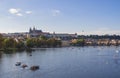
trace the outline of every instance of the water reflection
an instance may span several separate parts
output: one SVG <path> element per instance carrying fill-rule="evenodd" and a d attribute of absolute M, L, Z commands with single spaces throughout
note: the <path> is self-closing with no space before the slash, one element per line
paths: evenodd
<path fill-rule="evenodd" d="M 2 58 L 2 52 L 0 52 L 0 58 Z"/>
<path fill-rule="evenodd" d="M 26 52 L 28 56 L 32 56 L 32 51 L 28 51 Z"/>
<path fill-rule="evenodd" d="M 114 63 L 118 65 L 119 63 L 120 65 L 119 61 L 120 63 L 120 58 L 115 58 L 114 61 Z"/>
<path fill-rule="evenodd" d="M 114 62 L 115 64 L 119 64 L 120 59 L 119 52 L 118 50 L 117 50 L 115 55 L 113 56 Z"/>

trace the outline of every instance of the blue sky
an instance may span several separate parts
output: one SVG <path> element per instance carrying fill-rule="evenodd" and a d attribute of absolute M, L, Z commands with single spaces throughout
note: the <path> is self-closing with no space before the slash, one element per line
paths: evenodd
<path fill-rule="evenodd" d="M 42 29 L 42 30 L 47 32 L 69 33 L 88 34 L 120 34 L 120 0 L 0 0 L 0 31 L 1 33 L 16 32 L 25 32 L 29 30 L 29 28 L 34 26 L 38 29 Z"/>

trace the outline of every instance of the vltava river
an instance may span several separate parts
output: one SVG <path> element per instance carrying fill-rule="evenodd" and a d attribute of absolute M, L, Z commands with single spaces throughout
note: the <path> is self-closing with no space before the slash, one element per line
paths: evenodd
<path fill-rule="evenodd" d="M 28 52 L 20 52 L 9 54 L 0 54 L 0 78 L 120 78 L 120 47 L 114 47 L 116 46 L 109 47 L 105 47 L 105 46 L 103 47 L 76 47 L 58 48 L 45 48 L 39 49 L 30 53 Z M 15 66 L 16 62 L 18 62 L 19 61 L 23 63 L 21 64 L 27 64 L 28 66 L 28 67 L 24 69 L 19 66 Z M 40 67 L 40 69 L 35 71 L 31 71 L 29 68 L 34 65 L 39 65 Z M 30 56 L 31 55 L 33 56 Z"/>

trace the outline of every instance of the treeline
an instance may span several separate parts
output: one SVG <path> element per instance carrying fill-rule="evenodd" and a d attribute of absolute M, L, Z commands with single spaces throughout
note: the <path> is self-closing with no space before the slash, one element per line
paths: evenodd
<path fill-rule="evenodd" d="M 61 40 L 60 40 L 53 38 L 40 37 L 36 38 L 28 38 L 23 40 L 23 39 L 9 38 L 3 38 L 1 34 L 0 37 L 0 49 L 1 51 L 10 50 L 23 50 L 31 48 L 39 48 L 54 47 L 60 47 L 61 45 Z"/>
<path fill-rule="evenodd" d="M 79 35 L 78 38 L 82 38 L 86 39 L 90 38 L 95 39 L 120 39 L 120 35 Z"/>
<path fill-rule="evenodd" d="M 60 47 L 62 43 L 61 44 L 61 40 L 58 40 L 54 38 L 29 38 L 31 39 L 27 39 L 26 42 L 26 46 L 29 48 L 38 48 L 45 47 L 43 48 L 50 47 Z"/>

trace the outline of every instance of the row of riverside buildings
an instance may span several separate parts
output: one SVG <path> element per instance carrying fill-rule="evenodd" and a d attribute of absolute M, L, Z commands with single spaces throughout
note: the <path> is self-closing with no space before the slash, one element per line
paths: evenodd
<path fill-rule="evenodd" d="M 32 30 L 30 27 L 29 31 L 29 35 L 28 33 L 29 37 L 35 37 L 44 36 L 50 38 L 60 38 L 62 40 L 68 40 L 73 38 L 77 38 L 77 33 L 73 34 L 63 33 L 54 33 L 56 32 L 51 33 L 47 32 L 43 32 L 42 30 L 37 30 L 34 26 Z"/>
<path fill-rule="evenodd" d="M 22 39 L 27 38 L 34 38 L 42 36 L 44 36 L 48 38 L 57 38 L 63 40 L 70 40 L 74 38 L 77 38 L 77 33 L 73 34 L 63 33 L 54 33 L 56 32 L 51 33 L 47 32 L 43 32 L 42 30 L 38 30 L 37 28 L 33 27 L 34 28 L 30 28 L 29 31 L 29 32 L 13 33 L 6 33 L 8 34 L 5 33 L 1 34 L 5 37 L 6 37 L 10 38 L 8 37 L 16 38 L 24 38 Z"/>

